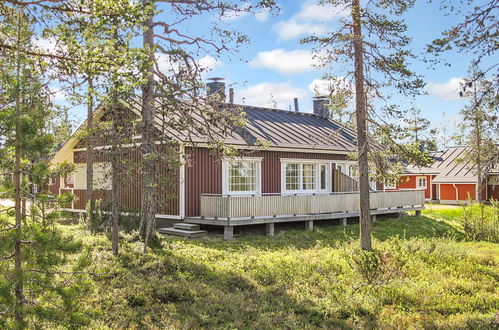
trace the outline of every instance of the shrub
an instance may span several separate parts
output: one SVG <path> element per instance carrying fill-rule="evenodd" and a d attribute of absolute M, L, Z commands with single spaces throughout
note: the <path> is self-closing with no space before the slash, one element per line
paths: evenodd
<path fill-rule="evenodd" d="M 360 276 L 362 286 L 369 286 L 373 287 L 380 286 L 384 286 L 389 284 L 394 280 L 402 275 L 402 272 L 407 262 L 409 250 L 403 248 L 399 239 L 395 238 L 390 241 L 390 243 L 385 250 L 377 250 L 369 251 L 354 249 L 349 254 L 345 254 L 346 263 Z"/>
<path fill-rule="evenodd" d="M 492 205 L 490 207 L 482 204 L 463 205 L 463 213 L 461 221 L 464 232 L 467 239 L 475 241 L 487 241 L 495 243 L 499 243 L 499 201 L 491 201 Z"/>

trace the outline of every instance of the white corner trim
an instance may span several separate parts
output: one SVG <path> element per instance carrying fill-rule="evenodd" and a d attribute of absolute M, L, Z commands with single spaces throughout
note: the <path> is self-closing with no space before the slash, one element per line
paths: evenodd
<path fill-rule="evenodd" d="M 179 208 L 180 218 L 185 218 L 186 211 L 186 207 L 185 203 L 186 199 L 185 193 L 185 156 L 184 158 L 185 152 L 185 147 L 181 144 L 180 149 L 181 165 L 179 171 Z"/>

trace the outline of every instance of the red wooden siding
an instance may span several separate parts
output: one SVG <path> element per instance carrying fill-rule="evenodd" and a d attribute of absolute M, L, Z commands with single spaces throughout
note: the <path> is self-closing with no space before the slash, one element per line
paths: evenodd
<path fill-rule="evenodd" d="M 47 183 L 47 189 L 50 193 L 54 194 L 58 194 L 59 193 L 59 189 L 60 187 L 61 181 L 60 177 L 56 177 L 54 180 L 53 184 L 49 185 Z"/>
<path fill-rule="evenodd" d="M 499 185 L 488 185 L 488 195 L 487 195 L 489 199 L 499 200 Z"/>
<path fill-rule="evenodd" d="M 185 169 L 186 216 L 199 216 L 200 212 L 200 197 L 202 193 L 222 194 L 222 171 L 221 160 L 215 155 L 211 154 L 208 148 L 187 148 L 185 152 L 190 163 Z M 258 151 L 250 154 L 249 157 L 262 157 L 261 170 L 261 185 L 262 193 L 281 193 L 281 164 L 280 159 L 285 158 L 307 159 L 328 160 L 346 160 L 346 155 L 292 152 L 270 151 Z"/>
<path fill-rule="evenodd" d="M 470 198 L 475 200 L 475 184 L 454 184 L 457 188 L 458 192 L 458 196 L 457 200 L 464 201 Z M 440 184 L 440 200 L 456 200 L 456 189 L 453 184 Z"/>
<path fill-rule="evenodd" d="M 401 177 L 401 181 L 399 183 L 396 188 L 399 189 L 417 189 L 417 185 L 416 178 L 420 176 L 425 176 L 427 181 L 427 185 L 425 191 L 425 198 L 429 199 L 432 198 L 431 190 L 432 180 L 432 176 L 430 175 L 407 175 Z"/>
<path fill-rule="evenodd" d="M 123 211 L 139 211 L 141 207 L 141 188 L 142 176 L 139 165 L 142 159 L 140 152 L 134 149 L 124 155 L 123 159 L 129 161 L 133 164 L 138 165 L 124 170 L 124 174 L 121 176 L 122 182 L 121 186 L 118 192 L 120 207 Z M 164 164 L 160 164 L 157 191 L 157 213 L 165 215 L 180 215 L 179 208 L 178 188 L 179 180 L 178 169 L 171 169 Z M 101 190 L 96 192 L 96 199 L 103 199 L 102 207 L 108 209 L 110 204 L 111 190 Z M 86 190 L 75 190 L 75 195 L 79 198 L 75 205 L 75 209 L 85 209 L 86 201 Z M 74 163 L 86 163 L 86 151 L 74 151 Z M 109 162 L 108 157 L 103 153 L 97 153 L 94 162 Z"/>

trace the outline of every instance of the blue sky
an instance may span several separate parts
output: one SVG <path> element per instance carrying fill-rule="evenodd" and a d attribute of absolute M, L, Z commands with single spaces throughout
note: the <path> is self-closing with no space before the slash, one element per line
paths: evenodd
<path fill-rule="evenodd" d="M 224 77 L 227 84 L 235 88 L 236 102 L 253 105 L 268 106 L 275 100 L 279 108 L 288 109 L 293 103 L 293 97 L 299 97 L 300 111 L 311 112 L 313 85 L 319 81 L 324 73 L 321 69 L 314 68 L 311 53 L 311 46 L 299 44 L 299 40 L 311 32 L 320 33 L 332 29 L 341 14 L 333 8 L 324 9 L 316 5 L 316 0 L 296 0 L 291 1 L 279 1 L 280 12 L 273 14 L 264 13 L 241 15 L 233 15 L 223 19 L 222 26 L 235 29 L 248 35 L 252 44 L 242 47 L 236 56 L 223 55 L 219 58 L 209 54 L 203 54 L 201 62 L 213 70 L 204 77 Z M 421 110 L 423 116 L 431 121 L 433 126 L 438 128 L 445 127 L 449 135 L 454 129 L 455 123 L 459 121 L 458 112 L 466 102 L 458 97 L 460 79 L 465 77 L 471 55 L 449 52 L 444 55 L 451 67 L 440 65 L 429 68 L 428 64 L 418 61 L 413 62 L 412 68 L 425 78 L 427 95 L 417 97 L 414 102 Z M 414 39 L 411 48 L 415 54 L 422 54 L 426 44 L 439 36 L 442 31 L 459 21 L 459 16 L 445 16 L 438 8 L 439 3 L 423 1 L 419 1 L 415 7 L 409 10 L 405 18 L 408 28 L 408 34 Z M 194 20 L 186 27 L 192 32 L 202 34 L 211 18 L 203 17 Z M 71 113 L 78 119 L 84 118 L 84 112 L 77 108 Z M 333 66 L 330 73 L 341 72 L 341 63 Z M 409 104 L 411 100 L 400 98 L 400 102 Z"/>

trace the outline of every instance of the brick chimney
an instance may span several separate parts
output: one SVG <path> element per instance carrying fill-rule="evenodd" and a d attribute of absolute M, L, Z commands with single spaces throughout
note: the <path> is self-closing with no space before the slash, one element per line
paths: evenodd
<path fill-rule="evenodd" d="M 313 98 L 313 113 L 318 115 L 322 117 L 323 118 L 329 118 L 329 101 L 327 97 L 323 96 L 317 96 Z"/>
<path fill-rule="evenodd" d="M 211 81 L 207 84 L 207 97 L 214 96 L 216 95 L 214 94 L 218 94 L 218 101 L 222 102 L 223 104 L 226 100 L 225 89 L 225 83 L 223 82 L 224 78 L 216 77 L 212 78 L 207 79 Z"/>

